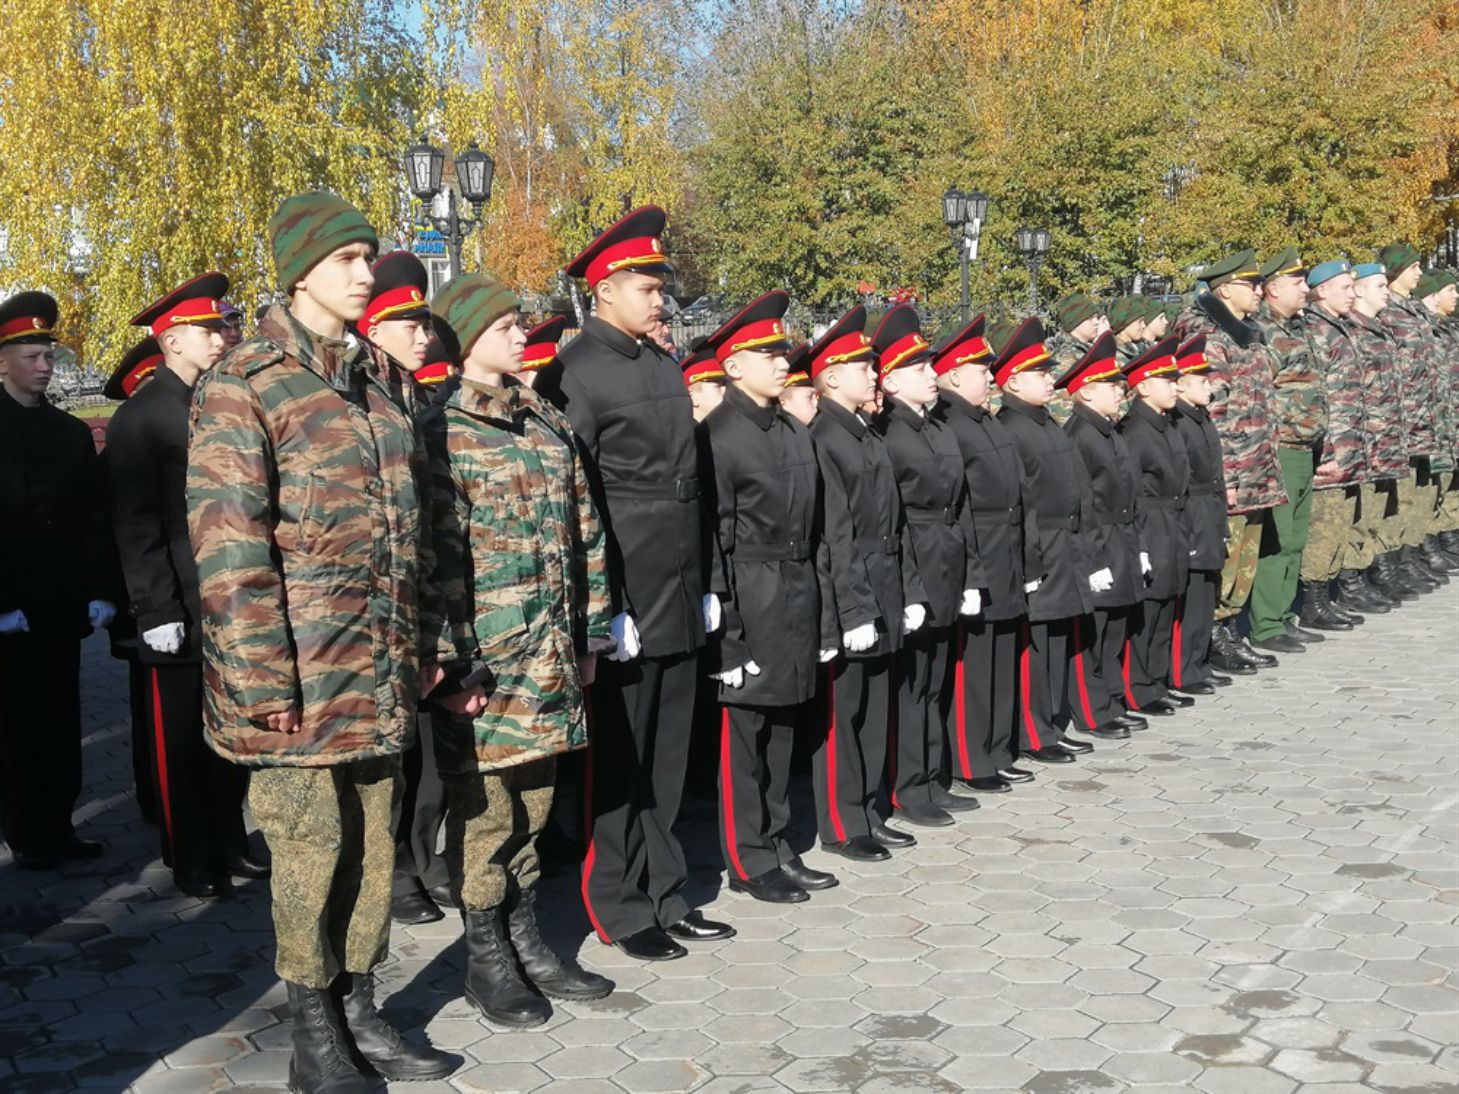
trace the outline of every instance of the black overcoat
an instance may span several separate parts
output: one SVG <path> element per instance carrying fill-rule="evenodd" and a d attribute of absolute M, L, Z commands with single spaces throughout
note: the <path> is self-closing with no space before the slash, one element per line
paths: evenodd
<path fill-rule="evenodd" d="M 1140 495 L 1137 511 L 1137 526 L 1144 549 L 1148 552 L 1152 567 L 1145 593 L 1151 599 L 1170 599 L 1183 594 L 1188 580 L 1190 543 L 1184 520 L 1191 470 L 1185 443 L 1176 433 L 1172 417 L 1137 399 L 1119 427 L 1140 475 Z"/>
<path fill-rule="evenodd" d="M 1190 546 L 1189 568 L 1199 570 L 1220 570 L 1224 565 L 1228 535 L 1228 521 L 1221 441 L 1215 425 L 1205 409 L 1179 400 L 1172 415 L 1176 431 L 1185 444 L 1191 470 L 1184 521 Z"/>
<path fill-rule="evenodd" d="M 1144 585 L 1139 556 L 1144 547 L 1139 534 L 1136 512 L 1140 489 L 1138 468 L 1114 422 L 1088 409 L 1083 403 L 1076 403 L 1064 429 L 1072 437 L 1090 482 L 1093 520 L 1082 530 L 1092 569 L 1109 568 L 1114 580 L 1111 589 L 1093 594 L 1096 608 L 1130 607 L 1143 599 Z"/>

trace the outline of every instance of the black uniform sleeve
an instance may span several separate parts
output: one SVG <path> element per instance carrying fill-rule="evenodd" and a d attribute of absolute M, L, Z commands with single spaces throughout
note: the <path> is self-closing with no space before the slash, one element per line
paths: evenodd
<path fill-rule="evenodd" d="M 873 588 L 862 553 L 857 547 L 848 494 L 843 475 L 833 460 L 817 445 L 817 457 L 822 479 L 824 542 L 828 554 L 829 580 L 824 582 L 823 609 L 829 603 L 837 619 L 841 633 L 876 620 L 879 614 Z M 840 644 L 840 634 L 836 634 L 836 645 Z M 895 621 L 885 621 L 889 628 Z"/>
<path fill-rule="evenodd" d="M 182 589 L 171 557 L 165 521 L 159 464 L 151 451 L 140 411 L 144 408 L 136 405 L 119 410 L 108 429 L 105 465 L 110 480 L 111 522 L 130 607 L 140 632 L 186 620 Z"/>
<path fill-rule="evenodd" d="M 1020 496 L 1022 508 L 1022 522 L 1024 577 L 1026 583 L 1042 580 L 1048 574 L 1040 536 L 1040 529 L 1032 479 L 1021 451 L 1016 444 L 1013 449 L 1018 462 Z"/>
<path fill-rule="evenodd" d="M 966 565 L 964 583 L 964 590 L 972 589 L 985 590 L 990 586 L 984 569 L 978 547 L 976 528 L 967 483 L 965 476 L 960 476 L 959 523 L 964 533 L 966 549 Z"/>
<path fill-rule="evenodd" d="M 723 602 L 724 630 L 719 649 L 721 671 L 742 667 L 750 660 L 742 614 L 739 608 L 734 580 L 733 565 L 736 536 L 737 510 L 733 450 L 728 446 L 716 449 L 710 432 L 710 451 L 714 470 L 717 550 L 721 563 L 713 568 L 711 575 L 711 589 Z"/>

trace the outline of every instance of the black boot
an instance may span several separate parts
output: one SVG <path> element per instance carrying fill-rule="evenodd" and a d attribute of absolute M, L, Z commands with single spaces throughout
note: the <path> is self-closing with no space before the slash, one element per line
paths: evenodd
<path fill-rule="evenodd" d="M 374 978 L 372 973 L 348 973 L 343 976 L 342 1010 L 346 1026 L 359 1056 L 370 1071 L 392 1081 L 418 1081 L 442 1079 L 456 1072 L 464 1058 L 437 1050 L 428 1045 L 420 1046 L 408 1042 L 380 1013 L 374 1000 Z"/>
<path fill-rule="evenodd" d="M 1378 556 L 1369 568 L 1367 576 L 1370 587 L 1381 595 L 1384 601 L 1384 608 L 1375 610 L 1386 611 L 1406 600 L 1416 599 L 1418 593 L 1399 578 L 1395 555 L 1390 552 Z"/>
<path fill-rule="evenodd" d="M 368 1094 L 370 1085 L 351 1060 L 349 1040 L 330 991 L 286 982 L 288 1004 L 292 1023 L 293 1052 L 288 1069 L 288 1090 L 294 1094 Z"/>
<path fill-rule="evenodd" d="M 1430 535 L 1425 538 L 1421 551 L 1425 564 L 1440 577 L 1443 582 L 1447 583 L 1449 573 L 1459 568 L 1448 557 L 1442 549 L 1437 535 Z"/>
<path fill-rule="evenodd" d="M 1420 594 L 1431 592 L 1438 587 L 1438 583 L 1423 564 L 1416 547 L 1404 547 L 1398 553 L 1397 569 L 1400 576 Z"/>
<path fill-rule="evenodd" d="M 1336 583 L 1340 600 L 1343 607 L 1365 612 L 1382 612 L 1390 609 L 1383 595 L 1368 582 L 1361 571 L 1353 570 L 1344 570 L 1339 573 Z"/>
<path fill-rule="evenodd" d="M 511 942 L 528 981 L 541 993 L 551 998 L 569 1000 L 593 1000 L 607 997 L 614 989 L 614 983 L 601 976 L 585 971 L 573 961 L 560 959 L 541 937 L 535 914 L 535 893 L 529 890 L 520 894 L 508 918 Z"/>
<path fill-rule="evenodd" d="M 1353 629 L 1353 624 L 1333 611 L 1328 598 L 1327 584 L 1319 582 L 1304 582 L 1300 584 L 1301 595 L 1299 617 L 1302 626 L 1319 631 L 1344 631 Z"/>
<path fill-rule="evenodd" d="M 545 999 L 533 992 L 523 980 L 518 970 L 515 954 L 508 940 L 500 909 L 464 909 L 465 937 L 468 959 L 464 996 L 492 1022 L 511 1027 L 527 1027 L 546 1023 L 552 1009 Z"/>
<path fill-rule="evenodd" d="M 1225 623 L 1217 623 L 1213 628 L 1208 661 L 1212 667 L 1222 672 L 1237 675 L 1252 675 L 1257 671 L 1236 648 L 1231 631 Z"/>
<path fill-rule="evenodd" d="M 1459 565 L 1459 531 L 1447 531 L 1437 534 L 1441 548 L 1455 563 Z"/>

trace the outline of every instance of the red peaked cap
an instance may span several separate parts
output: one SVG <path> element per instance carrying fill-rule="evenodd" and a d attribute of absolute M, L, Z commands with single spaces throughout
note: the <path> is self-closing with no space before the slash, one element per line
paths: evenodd
<path fill-rule="evenodd" d="M 1209 373 L 1215 369 L 1205 352 L 1207 338 L 1205 334 L 1199 334 L 1179 346 L 1176 352 L 1177 364 L 1181 375 Z"/>
<path fill-rule="evenodd" d="M 921 316 L 911 304 L 901 304 L 894 307 L 883 317 L 872 339 L 879 361 L 878 375 L 882 378 L 896 369 L 928 360 L 932 357 L 932 347 L 921 332 Z"/>
<path fill-rule="evenodd" d="M 984 335 L 986 324 L 986 314 L 980 313 L 964 328 L 952 336 L 936 354 L 934 361 L 934 371 L 941 376 L 965 364 L 982 362 L 987 363 L 993 353 Z"/>
<path fill-rule="evenodd" d="M 106 382 L 102 392 L 106 397 L 116 400 L 124 400 L 130 397 L 146 380 L 150 379 L 163 360 L 162 352 L 156 339 L 150 336 L 141 341 L 126 354 Z"/>
<path fill-rule="evenodd" d="M 1172 334 L 1152 346 L 1125 366 L 1124 372 L 1128 383 L 1132 387 L 1149 377 L 1165 377 L 1173 380 L 1178 378 L 1179 370 L 1176 354 L 1180 339 Z"/>
<path fill-rule="evenodd" d="M 874 353 L 871 339 L 865 334 L 866 310 L 863 305 L 855 305 L 829 328 L 814 342 L 805 351 L 810 363 L 809 374 L 812 380 L 828 367 L 846 362 L 870 358 Z"/>
<path fill-rule="evenodd" d="M 409 251 L 397 250 L 382 257 L 371 267 L 375 277 L 371 299 L 357 325 L 360 331 L 367 331 L 372 325 L 388 320 L 426 319 L 430 313 L 427 298 L 429 287 L 429 274 L 420 259 Z"/>
<path fill-rule="evenodd" d="M 1042 323 L 1036 318 L 1028 318 L 1018 326 L 992 364 L 997 385 L 1002 386 L 1014 375 L 1033 368 L 1050 369 L 1050 354 L 1044 343 L 1046 335 Z"/>
<path fill-rule="evenodd" d="M 51 343 L 55 342 L 54 331 L 58 318 L 58 305 L 56 300 L 47 293 L 36 291 L 25 291 L 0 301 L 0 345 Z"/>
<path fill-rule="evenodd" d="M 662 238 L 667 222 L 666 212 L 658 206 L 648 205 L 631 211 L 597 236 L 564 270 L 569 276 L 585 278 L 590 288 L 615 272 L 627 269 L 666 275 L 673 271 L 663 250 Z"/>
<path fill-rule="evenodd" d="M 703 381 L 722 383 L 726 382 L 727 378 L 721 363 L 716 357 L 713 349 L 705 345 L 693 352 L 681 362 L 681 368 L 686 388 Z"/>
<path fill-rule="evenodd" d="M 1117 358 L 1117 343 L 1114 333 L 1106 330 L 1055 384 L 1057 388 L 1066 388 L 1072 395 L 1088 383 L 1117 380 L 1123 382 L 1123 372 Z"/>
<path fill-rule="evenodd" d="M 530 329 L 527 333 L 522 362 L 522 371 L 537 371 L 556 360 L 559 341 L 568 324 L 567 316 L 555 314 Z"/>
<path fill-rule="evenodd" d="M 453 354 L 450 347 L 437 335 L 428 340 L 423 365 L 412 375 L 417 382 L 428 386 L 441 383 L 453 377 L 457 370 Z"/>
<path fill-rule="evenodd" d="M 785 387 L 810 385 L 811 379 L 808 369 L 810 343 L 800 343 L 790 350 L 786 356 L 789 372 L 785 383 Z"/>
<path fill-rule="evenodd" d="M 752 301 L 708 336 L 704 347 L 713 349 L 717 360 L 722 363 L 735 353 L 749 349 L 788 350 L 792 343 L 785 329 L 784 316 L 789 306 L 789 295 L 782 290 L 774 290 Z"/>
<path fill-rule="evenodd" d="M 196 325 L 217 328 L 225 325 L 222 304 L 230 285 L 229 279 L 221 273 L 211 272 L 193 278 L 169 292 L 140 312 L 129 321 L 131 325 L 146 327 L 149 335 L 156 337 L 175 326 Z"/>

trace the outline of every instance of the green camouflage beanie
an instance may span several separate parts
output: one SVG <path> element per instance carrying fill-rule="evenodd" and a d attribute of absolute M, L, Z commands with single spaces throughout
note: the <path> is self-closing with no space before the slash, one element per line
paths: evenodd
<path fill-rule="evenodd" d="M 1144 299 L 1139 297 L 1126 296 L 1116 299 L 1109 309 L 1108 314 L 1111 331 L 1117 334 L 1137 322 L 1143 322 L 1146 316 Z"/>
<path fill-rule="evenodd" d="M 1448 284 L 1442 278 L 1439 271 L 1430 270 L 1422 273 L 1412 293 L 1413 299 L 1422 300 L 1442 290 Z"/>
<path fill-rule="evenodd" d="M 1383 264 L 1387 277 L 1391 282 L 1411 266 L 1420 261 L 1419 253 L 1408 243 L 1400 241 L 1385 246 L 1378 254 L 1378 260 Z"/>
<path fill-rule="evenodd" d="M 446 323 L 455 334 L 463 359 L 469 355 L 477 339 L 498 319 L 507 312 L 520 308 L 521 302 L 518 296 L 503 283 L 485 273 L 466 273 L 454 279 L 441 288 L 432 301 L 433 313 Z"/>
<path fill-rule="evenodd" d="M 1007 320 L 998 320 L 987 326 L 986 340 L 995 355 L 1000 355 L 1012 337 L 1017 331 L 1020 323 Z"/>
<path fill-rule="evenodd" d="M 333 193 L 321 191 L 295 195 L 285 200 L 269 221 L 268 228 L 274 260 L 281 290 L 288 292 L 317 264 L 335 250 L 348 244 L 363 242 L 378 250 L 378 236 L 360 210 Z"/>
<path fill-rule="evenodd" d="M 1101 313 L 1100 304 L 1084 293 L 1073 293 L 1063 298 L 1055 305 L 1054 312 L 1059 328 L 1066 333 L 1072 333 L 1074 329 L 1087 320 Z"/>

